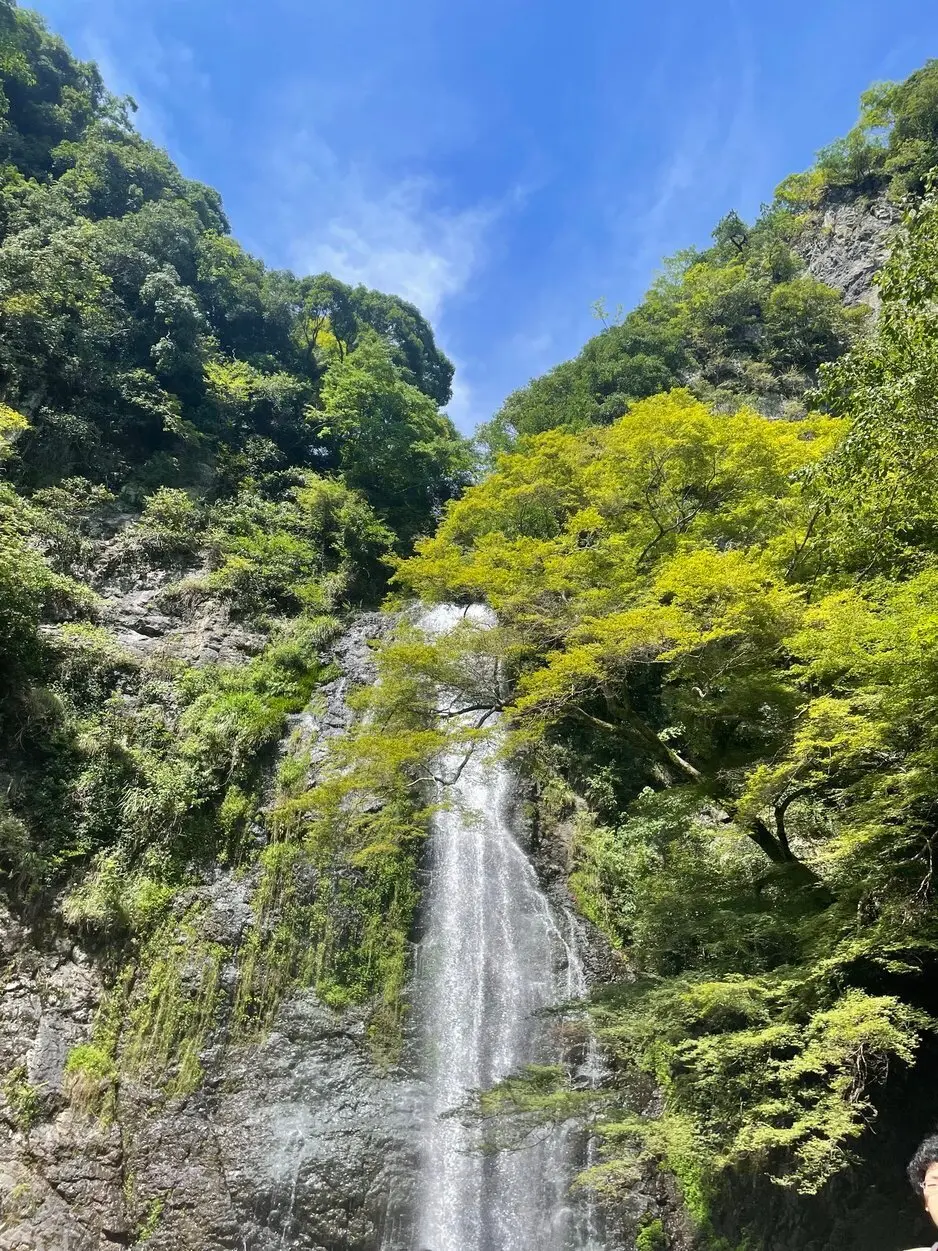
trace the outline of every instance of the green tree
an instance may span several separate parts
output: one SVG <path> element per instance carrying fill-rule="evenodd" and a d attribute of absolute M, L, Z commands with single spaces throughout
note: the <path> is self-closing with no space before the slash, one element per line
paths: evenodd
<path fill-rule="evenodd" d="M 834 518 L 830 533 L 831 556 L 856 571 L 889 571 L 921 560 L 923 552 L 933 552 L 938 542 L 938 517 L 932 485 L 935 476 L 936 452 L 932 415 L 938 402 L 938 321 L 935 310 L 938 276 L 938 199 L 933 195 L 910 207 L 889 261 L 877 279 L 883 305 L 873 333 L 824 372 L 820 396 L 827 409 L 849 421 L 849 433 L 836 457 L 825 468 Z"/>
<path fill-rule="evenodd" d="M 321 412 L 315 414 L 334 446 L 339 467 L 350 486 L 360 490 L 405 542 L 430 529 L 443 503 L 454 496 L 467 482 L 470 464 L 467 446 L 431 399 L 401 377 L 385 344 L 375 335 L 363 337 L 357 348 L 328 372 L 321 389 Z"/>

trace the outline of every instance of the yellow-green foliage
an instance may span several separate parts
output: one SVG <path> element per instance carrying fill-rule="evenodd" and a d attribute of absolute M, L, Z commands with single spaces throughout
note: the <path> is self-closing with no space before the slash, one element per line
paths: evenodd
<path fill-rule="evenodd" d="M 113 1114 L 115 1100 L 118 1071 L 111 1056 L 93 1042 L 73 1047 L 67 1057 L 65 1067 L 65 1091 L 71 1102 L 83 1111 L 109 1120 Z"/>
<path fill-rule="evenodd" d="M 891 1060 L 911 1063 L 925 1018 L 891 996 L 872 996 L 855 988 L 834 999 L 830 1007 L 818 1010 L 810 989 L 795 975 L 785 972 L 759 979 L 730 974 L 720 981 L 687 980 L 655 986 L 640 984 L 595 1008 L 599 1034 L 618 1058 L 650 1071 L 665 1094 L 669 1117 L 679 1117 L 689 1140 L 685 1148 L 662 1136 L 677 1122 L 650 1123 L 629 1119 L 617 1133 L 635 1135 L 664 1157 L 680 1177 L 693 1160 L 701 1186 L 713 1170 L 730 1165 L 771 1172 L 780 1183 L 813 1193 L 848 1162 L 848 1144 L 863 1133 L 872 1110 L 867 1095 L 871 1082 L 884 1075 Z"/>
<path fill-rule="evenodd" d="M 5 459 L 11 452 L 13 442 L 17 435 L 28 428 L 28 422 L 23 415 L 5 404 L 0 404 L 0 460 Z"/>
<path fill-rule="evenodd" d="M 607 1168 L 613 1175 L 637 1144 L 667 1161 L 701 1222 L 724 1170 L 755 1170 L 801 1192 L 814 1192 L 843 1167 L 873 1114 L 873 1091 L 893 1067 L 911 1065 L 930 1020 L 908 1003 L 908 978 L 938 950 L 931 900 L 934 795 L 938 794 L 933 697 L 937 655 L 935 503 L 923 488 L 935 450 L 935 431 L 914 412 L 903 418 L 904 371 L 915 365 L 919 398 L 932 396 L 933 306 L 909 295 L 931 279 L 937 209 L 928 200 L 913 216 L 882 286 L 887 298 L 876 337 L 831 369 L 825 392 L 846 421 L 822 415 L 795 422 L 769 421 L 753 412 L 714 413 L 683 390 L 641 401 L 610 427 L 542 433 L 499 460 L 495 472 L 449 509 L 440 527 L 396 573 L 397 582 L 431 599 L 487 599 L 500 617 L 492 648 L 515 680 L 507 712 L 515 744 L 544 792 L 543 815 L 570 823 L 573 890 L 581 907 L 628 957 L 637 981 L 595 1005 L 596 1027 L 625 1074 L 637 1067 L 651 1074 L 665 1096 L 664 1115 L 649 1123 L 629 1112 L 629 1082 L 607 1091 Z M 853 521 L 866 526 L 870 545 L 861 557 Z"/>
<path fill-rule="evenodd" d="M 503 458 L 497 471 L 449 511 L 436 536 L 419 544 L 416 556 L 398 571 L 398 580 L 428 596 L 484 597 L 511 628 L 509 645 L 524 661 L 517 715 L 547 723 L 566 716 L 614 722 L 617 730 L 657 756 L 661 767 L 684 771 L 678 756 L 628 705 L 628 684 L 655 666 L 675 683 L 674 721 L 686 736 L 710 732 L 718 719 L 748 722 L 748 733 L 765 733 L 783 694 L 770 672 L 775 650 L 798 622 L 802 595 L 787 575 L 797 564 L 814 514 L 800 482 L 805 469 L 827 453 L 838 434 L 838 424 L 822 417 L 796 423 L 771 422 L 745 410 L 732 417 L 714 414 L 684 391 L 641 402 L 613 426 L 576 435 L 555 431 L 539 436 L 521 453 Z"/>
<path fill-rule="evenodd" d="M 22 1062 L 9 1070 L 3 1082 L 2 1092 L 15 1124 L 22 1132 L 27 1133 L 42 1115 L 43 1097 L 42 1089 L 30 1083 L 26 1065 Z"/>

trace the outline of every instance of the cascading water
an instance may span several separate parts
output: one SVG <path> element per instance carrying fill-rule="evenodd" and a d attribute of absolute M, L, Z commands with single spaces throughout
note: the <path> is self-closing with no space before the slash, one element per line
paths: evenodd
<path fill-rule="evenodd" d="M 478 753 L 443 763 L 444 774 L 451 777 L 449 804 L 434 817 L 431 839 L 429 886 L 425 896 L 424 933 L 418 957 L 417 988 L 423 1064 L 429 1092 L 418 1203 L 417 1248 L 438 1251 L 590 1251 L 601 1247 L 590 1208 L 572 1206 L 568 1192 L 576 1166 L 570 1134 L 558 1127 L 519 1149 L 484 1156 L 479 1150 L 479 1131 L 449 1114 L 474 1090 L 485 1088 L 530 1063 L 557 1061 L 560 1050 L 542 1010 L 585 991 L 585 981 L 572 938 L 572 917 L 555 917 L 534 870 L 511 830 L 512 780 L 504 766 Z M 420 624 L 430 634 L 454 628 L 463 611 L 446 605 L 427 614 Z"/>

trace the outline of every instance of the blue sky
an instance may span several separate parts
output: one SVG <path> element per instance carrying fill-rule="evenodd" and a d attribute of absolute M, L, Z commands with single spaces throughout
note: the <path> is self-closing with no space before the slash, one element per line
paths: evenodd
<path fill-rule="evenodd" d="M 938 50 L 938 3 L 928 0 L 792 0 L 758 5 L 716 0 L 229 0 L 40 0 L 35 6 L 80 56 L 97 59 L 111 88 L 137 98 L 139 129 L 168 149 L 185 173 L 220 188 L 237 238 L 271 265 L 335 275 L 402 294 L 422 307 L 458 368 L 451 415 L 466 431 L 489 417 L 509 391 L 576 352 L 598 328 L 590 309 L 597 297 L 629 308 L 642 297 L 662 257 L 707 238 L 714 224 L 730 207 L 751 218 L 784 175 L 810 163 L 813 152 L 853 124 L 859 92 L 876 79 L 902 77 Z"/>

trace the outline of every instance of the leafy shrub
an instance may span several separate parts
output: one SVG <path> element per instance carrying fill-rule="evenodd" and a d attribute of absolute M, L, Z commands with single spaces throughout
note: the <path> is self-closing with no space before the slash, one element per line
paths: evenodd
<path fill-rule="evenodd" d="M 31 1128 L 44 1116 L 44 1091 L 29 1082 L 27 1067 L 23 1062 L 9 1070 L 3 1082 L 2 1092 L 17 1128 L 22 1132 L 28 1134 Z"/>
<path fill-rule="evenodd" d="M 369 598 L 381 582 L 382 559 L 391 548 L 392 537 L 362 497 L 338 482 L 306 474 L 285 500 L 274 501 L 246 492 L 214 510 L 209 542 L 215 567 L 208 586 L 232 598 L 241 611 L 253 615 L 274 612 L 330 613 L 342 604 Z"/>

